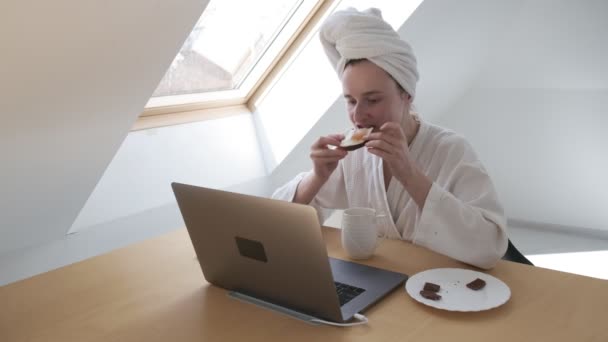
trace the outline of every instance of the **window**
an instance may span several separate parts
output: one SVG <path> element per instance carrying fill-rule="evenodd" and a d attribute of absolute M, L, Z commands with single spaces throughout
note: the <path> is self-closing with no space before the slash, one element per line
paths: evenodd
<path fill-rule="evenodd" d="M 214 101 L 232 101 L 227 104 L 241 104 L 246 102 L 251 93 L 310 15 L 324 1 L 316 0 L 267 0 L 261 1 L 239 0 L 211 0 L 155 91 L 145 108 L 193 104 Z"/>

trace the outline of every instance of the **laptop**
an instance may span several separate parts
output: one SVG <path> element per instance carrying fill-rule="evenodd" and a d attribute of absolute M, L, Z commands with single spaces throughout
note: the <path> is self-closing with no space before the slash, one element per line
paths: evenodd
<path fill-rule="evenodd" d="M 261 303 L 268 303 L 270 307 L 281 308 L 310 317 L 341 323 L 351 320 L 355 314 L 362 312 L 405 281 L 407 276 L 399 273 L 328 257 L 316 211 L 312 206 L 177 183 L 171 183 L 174 193 L 205 278 L 209 283 L 254 299 Z"/>

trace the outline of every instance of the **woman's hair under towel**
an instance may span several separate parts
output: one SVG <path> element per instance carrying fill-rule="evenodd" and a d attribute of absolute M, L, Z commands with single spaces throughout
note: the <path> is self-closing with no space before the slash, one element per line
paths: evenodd
<path fill-rule="evenodd" d="M 320 30 L 320 37 L 323 48 L 339 77 L 341 78 L 345 67 L 349 60 L 366 59 L 384 70 L 411 96 L 415 97 L 416 84 L 419 78 L 415 56 L 411 47 L 388 23 L 383 20 L 379 9 L 373 8 L 363 11 L 358 11 L 352 7 L 333 14 L 325 21 Z"/>

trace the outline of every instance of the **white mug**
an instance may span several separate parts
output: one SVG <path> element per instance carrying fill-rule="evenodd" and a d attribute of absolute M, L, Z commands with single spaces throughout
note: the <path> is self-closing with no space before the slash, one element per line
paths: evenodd
<path fill-rule="evenodd" d="M 343 211 L 341 239 L 343 248 L 352 259 L 365 259 L 370 258 L 373 254 L 380 241 L 378 238 L 378 218 L 387 216 L 385 215 L 378 215 L 374 209 L 370 208 L 350 208 Z"/>

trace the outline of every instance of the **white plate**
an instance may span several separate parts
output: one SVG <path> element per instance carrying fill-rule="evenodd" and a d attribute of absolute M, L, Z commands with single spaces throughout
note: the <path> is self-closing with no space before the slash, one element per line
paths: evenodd
<path fill-rule="evenodd" d="M 511 294 L 509 287 L 502 281 L 494 277 L 484 273 L 465 269 L 451 268 L 439 268 L 437 269 L 432 269 L 418 273 L 408 279 L 405 285 L 406 292 L 414 299 L 419 302 L 440 309 L 455 311 L 479 311 L 486 310 L 497 307 L 507 302 Z M 438 294 L 443 297 L 436 301 L 424 298 L 419 294 L 427 281 L 441 286 Z M 486 285 L 483 289 L 475 291 L 468 288 L 465 285 L 477 278 L 482 279 L 486 281 Z"/>

